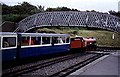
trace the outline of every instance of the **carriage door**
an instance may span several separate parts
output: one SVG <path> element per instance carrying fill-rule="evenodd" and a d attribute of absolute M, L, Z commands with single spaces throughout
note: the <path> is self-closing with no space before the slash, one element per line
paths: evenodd
<path fill-rule="evenodd" d="M 17 38 L 18 36 L 17 41 L 17 50 L 16 57 L 18 61 L 20 58 L 21 45 L 22 39 L 21 34 L 17 34 Z"/>

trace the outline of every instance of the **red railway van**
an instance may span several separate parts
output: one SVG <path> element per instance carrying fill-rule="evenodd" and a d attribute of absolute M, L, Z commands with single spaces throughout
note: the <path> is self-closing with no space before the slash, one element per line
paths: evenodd
<path fill-rule="evenodd" d="M 77 49 L 75 48 L 79 49 L 77 48 L 83 48 L 84 47 L 84 43 L 82 42 L 84 42 L 83 37 L 78 36 L 80 37 L 71 38 L 70 47 L 72 49 Z"/>
<path fill-rule="evenodd" d="M 71 38 L 70 46 L 71 50 L 81 51 L 82 50 L 94 50 L 96 46 L 95 47 L 96 39 L 92 37 L 93 38 L 83 38 L 82 36 L 78 36 L 74 38 Z"/>

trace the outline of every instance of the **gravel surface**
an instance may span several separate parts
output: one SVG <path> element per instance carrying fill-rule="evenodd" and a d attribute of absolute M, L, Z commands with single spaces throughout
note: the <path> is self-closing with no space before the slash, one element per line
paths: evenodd
<path fill-rule="evenodd" d="M 5 69 L 2 71 L 3 74 L 13 72 L 19 70 L 25 69 L 33 66 L 37 66 L 37 65 L 51 61 L 58 59 L 62 59 L 61 58 L 72 56 L 70 55 L 65 55 L 67 56 L 62 56 L 49 59 L 45 60 L 42 60 L 35 62 L 30 63 L 17 66 L 11 68 Z"/>
<path fill-rule="evenodd" d="M 4 75 L 7 76 L 13 76 L 20 75 L 20 77 L 23 76 L 21 77 L 28 76 L 41 76 L 39 75 L 44 76 L 49 76 L 61 71 L 75 65 L 88 59 L 94 56 L 99 55 L 97 54 L 84 54 L 79 53 L 75 54 L 71 54 L 63 56 L 53 58 L 44 60 L 42 60 L 35 62 L 30 63 L 17 66 L 3 70 L 3 77 Z M 64 73 L 66 72 L 62 72 L 60 73 Z M 54 62 L 57 61 L 59 62 Z M 52 63 L 54 64 L 49 64 Z"/>
<path fill-rule="evenodd" d="M 32 67 L 36 66 L 34 67 L 41 65 L 42 64 L 43 65 L 47 62 L 53 61 L 57 59 L 57 60 L 61 60 L 63 58 L 69 58 L 67 57 L 82 55 L 79 53 L 80 54 L 76 53 L 78 54 L 71 54 L 63 56 L 61 56 L 49 59 L 43 60 L 42 60 L 35 62 L 30 63 L 17 66 L 11 68 L 5 69 L 4 69 L 2 73 L 4 74 L 2 75 L 10 73 L 15 73 L 13 72 L 19 71 L 24 69 L 28 69 L 28 68 Z"/>
<path fill-rule="evenodd" d="M 86 54 L 88 55 L 80 56 L 79 56 L 75 58 L 63 61 L 64 62 L 59 62 L 55 64 L 45 67 L 39 69 L 35 71 L 24 74 L 20 75 L 22 76 L 26 76 L 24 75 L 28 76 L 32 76 L 33 74 L 33 76 L 38 75 L 43 75 L 41 76 L 46 75 L 44 76 L 49 75 L 51 75 L 58 72 L 63 70 L 74 65 L 79 63 L 83 61 L 88 59 L 89 58 L 94 56 L 98 54 Z"/>

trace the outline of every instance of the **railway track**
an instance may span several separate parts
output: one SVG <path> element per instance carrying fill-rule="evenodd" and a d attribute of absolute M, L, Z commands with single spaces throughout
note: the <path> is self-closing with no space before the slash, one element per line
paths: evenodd
<path fill-rule="evenodd" d="M 78 56 L 83 55 L 81 54 L 73 54 L 71 58 L 71 55 L 67 55 L 54 58 L 53 58 L 46 60 L 39 61 L 31 63 L 18 66 L 10 68 L 3 70 L 2 74 L 3 73 L 4 74 L 1 76 L 5 77 L 9 77 L 7 76 L 11 77 L 14 76 L 18 76 L 22 74 L 36 70 L 40 68 L 48 66 L 56 63 L 59 62 L 69 59 L 71 59 Z"/>
<path fill-rule="evenodd" d="M 65 69 L 61 71 L 57 72 L 54 74 L 50 75 L 50 77 L 64 77 L 77 70 L 86 65 L 99 58 L 104 55 L 102 54 L 100 55 L 95 55 L 92 57 L 87 58 L 83 61 L 81 61 L 76 64 Z"/>
<path fill-rule="evenodd" d="M 47 60 L 40 61 L 32 63 L 27 64 L 25 65 L 17 66 L 13 68 L 8 68 L 10 69 L 3 70 L 3 74 L 2 77 L 11 77 L 16 76 L 14 77 L 21 76 L 30 76 L 30 75 L 34 76 L 38 75 L 36 76 L 40 75 L 38 76 L 42 75 L 43 77 L 43 75 L 52 77 L 56 76 L 58 77 L 65 76 L 78 69 L 81 67 L 82 67 L 93 61 L 98 58 L 104 55 L 105 54 L 89 54 L 83 53 L 85 54 L 78 53 L 80 54 L 76 53 L 78 54 L 74 54 L 60 57 L 54 58 Z"/>
<path fill-rule="evenodd" d="M 96 50 L 100 51 L 109 52 L 113 52 L 117 50 L 120 50 L 120 47 L 111 47 L 101 46 L 97 46 Z"/>

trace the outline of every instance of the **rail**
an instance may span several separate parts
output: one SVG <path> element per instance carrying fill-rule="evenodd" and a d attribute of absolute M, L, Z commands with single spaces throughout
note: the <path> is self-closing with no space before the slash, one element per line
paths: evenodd
<path fill-rule="evenodd" d="M 41 61 L 37 63 L 33 63 L 26 65 L 19 66 L 12 68 L 4 70 L 3 71 L 3 75 L 1 76 L 5 77 L 9 77 L 18 76 L 22 74 L 30 72 L 41 68 L 46 67 L 53 64 L 64 61 L 70 59 L 77 57 L 79 55 L 74 54 L 73 56 L 69 55 L 55 58 L 51 59 L 47 61 L 42 61 L 44 62 Z"/>

